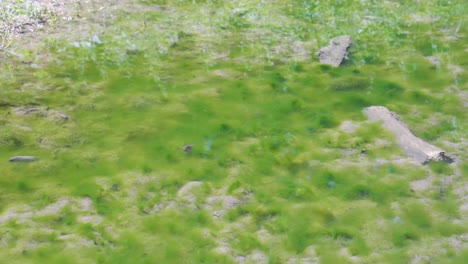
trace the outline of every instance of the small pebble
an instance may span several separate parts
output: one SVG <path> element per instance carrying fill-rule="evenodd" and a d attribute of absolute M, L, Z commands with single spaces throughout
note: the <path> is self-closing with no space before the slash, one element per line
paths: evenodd
<path fill-rule="evenodd" d="M 189 154 L 191 152 L 193 145 L 191 144 L 190 144 L 183 146 L 182 149 L 186 154 Z"/>
<path fill-rule="evenodd" d="M 17 156 L 10 158 L 9 161 L 12 162 L 32 162 L 37 160 L 37 158 L 33 156 Z"/>
<path fill-rule="evenodd" d="M 119 185 L 117 184 L 112 184 L 111 189 L 113 191 L 119 191 Z"/>

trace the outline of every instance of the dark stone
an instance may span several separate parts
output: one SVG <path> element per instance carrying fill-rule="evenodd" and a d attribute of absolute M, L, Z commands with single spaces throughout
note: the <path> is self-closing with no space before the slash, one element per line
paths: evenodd
<path fill-rule="evenodd" d="M 111 189 L 113 191 L 119 191 L 119 185 L 117 184 L 112 184 Z"/>
<path fill-rule="evenodd" d="M 187 144 L 189 145 L 184 145 L 182 148 L 183 151 L 187 154 L 191 153 L 191 152 L 193 145 L 191 144 Z"/>

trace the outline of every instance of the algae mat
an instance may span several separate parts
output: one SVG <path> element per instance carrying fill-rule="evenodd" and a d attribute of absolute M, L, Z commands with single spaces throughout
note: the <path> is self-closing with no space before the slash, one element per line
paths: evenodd
<path fill-rule="evenodd" d="M 356 1 L 350 4 L 346 1 L 177 1 L 79 1 L 68 14 L 45 12 L 43 19 L 25 27 L 26 32 L 11 31 L 0 54 L 0 235 L 0 258 L 11 263 L 436 263 L 463 263 L 467 256 L 467 145 L 466 22 L 464 1 Z M 382 105 L 399 114 L 417 136 L 444 149 L 455 158 L 454 164 L 432 163 L 423 167 L 404 156 L 393 137 L 376 124 L 367 122 L 361 110 L 370 105 Z M 345 34 L 353 36 L 348 58 L 338 69 L 320 65 L 314 54 L 333 37 Z M 26 163 L 8 162 L 13 156 L 34 156 L 38 160 Z"/>

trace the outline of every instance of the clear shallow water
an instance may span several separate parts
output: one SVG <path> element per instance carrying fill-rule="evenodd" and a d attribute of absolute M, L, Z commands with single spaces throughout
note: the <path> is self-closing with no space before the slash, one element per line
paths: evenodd
<path fill-rule="evenodd" d="M 410 249 L 428 247 L 426 238 L 445 239 L 467 231 L 463 226 L 450 222 L 449 218 L 460 218 L 455 197 L 443 200 L 434 193 L 413 194 L 408 181 L 423 178 L 431 173 L 419 167 L 382 162 L 402 153 L 392 142 L 392 137 L 374 124 L 365 123 L 361 108 L 372 105 L 383 105 L 400 114 L 418 136 L 437 143 L 440 138 L 456 142 L 466 134 L 466 117 L 457 91 L 466 89 L 464 72 L 454 76 L 447 65 L 465 65 L 462 41 L 445 41 L 444 27 L 455 27 L 461 18 L 455 7 L 439 6 L 443 17 L 435 24 L 409 22 L 410 9 L 368 5 L 368 12 L 381 16 L 382 21 L 371 23 L 364 29 L 348 21 L 356 20 L 336 5 L 333 24 L 326 15 L 333 11 L 303 2 L 316 12 L 304 13 L 299 2 L 283 3 L 288 9 L 247 2 L 239 9 L 218 3 L 193 4 L 182 2 L 161 8 L 152 7 L 143 14 L 123 12 L 100 38 L 101 44 L 85 39 L 90 45 L 76 45 L 67 40 L 52 41 L 41 51 L 50 57 L 38 69 L 24 64 L 5 66 L 1 95 L 1 147 L 2 169 L 0 198 L 5 212 L 14 205 L 26 204 L 37 211 L 64 197 L 71 200 L 91 198 L 93 208 L 81 212 L 73 203 L 56 214 L 29 218 L 27 224 L 14 218 L 2 229 L 18 233 L 9 238 L 2 256 L 21 256 L 20 261 L 36 261 L 57 258 L 56 262 L 84 262 L 90 258 L 102 262 L 178 262 L 182 257 L 196 263 L 233 263 L 232 255 L 250 259 L 257 250 L 271 263 L 283 263 L 292 258 L 317 258 L 326 263 L 346 261 L 347 256 L 335 256 L 343 247 L 361 259 L 380 262 L 411 259 Z M 329 37 L 354 31 L 349 61 L 337 69 L 319 65 L 313 54 Z M 228 208 L 221 218 L 211 217 L 215 208 L 207 206 L 208 197 L 220 195 L 235 197 L 243 202 L 234 209 Z M 177 193 L 189 181 L 202 181 L 202 188 L 194 191 L 194 205 Z M 35 155 L 40 161 L 27 164 L 7 163 L 8 158 L 15 155 Z M 361 125 L 355 132 L 343 132 L 337 128 L 346 119 Z M 63 234 L 71 234 L 98 244 L 86 247 L 75 240 L 63 240 Z M 438 164 L 435 174 L 451 175 L 454 168 Z M 459 253 L 447 251 L 434 257 L 455 261 Z M 94 224 L 81 220 L 83 215 L 98 216 L 101 222 Z M 424 56 L 440 57 L 441 65 L 435 68 Z M 20 107 L 39 109 L 26 115 L 15 114 Z M 427 197 L 435 210 L 430 210 L 418 199 Z M 181 148 L 193 143 L 193 150 L 187 155 Z M 216 253 L 220 246 L 229 247 L 228 254 Z M 270 237 L 264 240 L 257 234 L 266 230 Z M 308 256 L 309 246 L 315 246 L 315 256 Z M 390 144 L 376 145 L 377 139 L 386 139 Z M 31 241 L 39 241 L 39 248 L 28 246 Z M 357 153 L 364 148 L 369 150 L 364 157 Z M 67 247 L 79 248 L 80 257 Z M 393 201 L 400 205 L 400 211 L 391 207 Z M 466 173 L 466 165 L 456 165 Z M 362 20 L 367 14 L 363 12 L 357 15 Z M 61 118 L 58 113 L 66 114 L 70 119 Z M 63 256 L 52 253 L 63 249 Z M 296 59 L 305 53 L 307 59 Z M 396 216 L 402 223 L 393 223 Z"/>

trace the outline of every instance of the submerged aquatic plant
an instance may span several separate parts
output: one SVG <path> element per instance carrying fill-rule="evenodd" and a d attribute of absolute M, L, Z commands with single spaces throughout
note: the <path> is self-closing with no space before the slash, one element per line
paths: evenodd
<path fill-rule="evenodd" d="M 415 133 L 434 144 L 451 140 L 453 152 L 464 146 L 466 113 L 461 110 L 464 72 L 452 73 L 447 69 L 448 63 L 463 66 L 464 47 L 459 40 L 446 40 L 465 32 L 462 21 L 463 0 L 453 0 L 450 5 L 441 1 L 394 2 L 356 1 L 345 5 L 343 1 L 307 1 L 283 0 L 268 4 L 264 1 L 154 1 L 133 2 L 125 8 L 117 5 L 112 20 L 98 21 L 89 32 L 46 41 L 46 47 L 19 51 L 26 59 L 22 62 L 0 60 L 0 160 L 19 155 L 35 155 L 39 160 L 28 164 L 3 163 L 0 184 L 1 258 L 23 263 L 31 262 L 178 263 L 183 259 L 193 263 L 276 262 L 306 262 L 343 263 L 352 261 L 385 263 L 410 262 L 418 251 L 447 244 L 466 231 L 466 221 L 461 213 L 455 185 L 463 185 L 464 177 L 452 177 L 453 185 L 445 186 L 444 177 L 466 173 L 465 154 L 460 152 L 460 162 L 455 164 L 433 163 L 421 168 L 406 160 L 391 135 L 378 124 L 366 122 L 361 108 L 373 105 L 383 105 L 400 114 Z M 348 61 L 338 68 L 319 65 L 313 54 L 333 36 L 352 33 L 353 42 Z M 435 250 L 426 254 L 442 262 L 456 261 L 465 255 L 448 245 L 447 254 Z M 440 180 L 418 189 L 410 182 L 431 177 Z M 440 65 L 434 68 L 424 56 L 440 57 Z M 33 113 L 17 110 L 32 107 L 42 109 Z"/>

